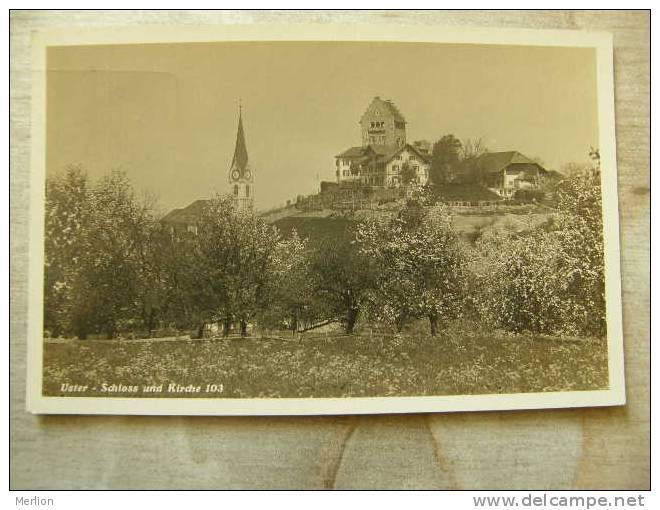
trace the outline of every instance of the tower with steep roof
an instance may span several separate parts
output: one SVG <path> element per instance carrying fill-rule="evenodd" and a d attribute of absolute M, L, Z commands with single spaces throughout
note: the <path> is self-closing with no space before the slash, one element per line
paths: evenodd
<path fill-rule="evenodd" d="M 362 135 L 362 143 L 363 147 L 372 146 L 384 146 L 403 147 L 406 143 L 406 122 L 404 117 L 391 100 L 384 100 L 377 96 L 372 101 L 363 115 L 360 120 Z"/>
<path fill-rule="evenodd" d="M 254 187 L 254 176 L 249 161 L 242 119 L 242 108 L 239 104 L 239 114 L 238 125 L 235 148 L 229 172 L 229 180 L 231 188 L 231 194 L 238 209 L 250 209 L 253 207 Z"/>

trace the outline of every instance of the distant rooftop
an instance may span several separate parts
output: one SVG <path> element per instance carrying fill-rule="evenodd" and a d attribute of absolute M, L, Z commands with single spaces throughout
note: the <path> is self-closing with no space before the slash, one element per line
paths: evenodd
<path fill-rule="evenodd" d="M 527 164 L 536 165 L 544 171 L 546 170 L 536 162 L 528 158 L 522 154 L 516 151 L 505 151 L 503 152 L 489 152 L 483 154 L 477 158 L 478 163 L 481 169 L 487 172 L 497 172 L 502 170 L 512 164 Z"/>
<path fill-rule="evenodd" d="M 200 199 L 193 202 L 185 208 L 174 209 L 164 216 L 161 220 L 162 223 L 177 225 L 191 225 L 197 223 L 211 200 Z"/>

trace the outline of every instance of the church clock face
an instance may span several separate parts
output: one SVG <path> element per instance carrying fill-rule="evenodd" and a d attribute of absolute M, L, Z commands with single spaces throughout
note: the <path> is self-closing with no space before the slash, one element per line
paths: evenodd
<path fill-rule="evenodd" d="M 245 178 L 249 180 L 251 179 L 252 175 L 251 176 L 251 172 L 250 170 L 246 170 L 245 174 Z"/>
<path fill-rule="evenodd" d="M 233 170 L 231 175 L 233 180 L 238 180 L 240 176 L 240 174 L 238 170 Z"/>

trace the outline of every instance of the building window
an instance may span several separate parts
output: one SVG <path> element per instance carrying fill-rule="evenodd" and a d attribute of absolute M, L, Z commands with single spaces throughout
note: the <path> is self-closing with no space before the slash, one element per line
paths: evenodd
<path fill-rule="evenodd" d="M 239 187 L 238 185 L 234 185 L 234 196 L 236 196 L 236 198 L 239 194 Z"/>
<path fill-rule="evenodd" d="M 197 234 L 197 226 L 195 225 L 187 225 L 187 231 L 190 233 Z"/>
<path fill-rule="evenodd" d="M 246 199 L 247 198 L 251 197 L 250 196 L 250 189 L 249 185 L 246 185 L 245 192 Z"/>
<path fill-rule="evenodd" d="M 410 155 L 409 158 L 409 160 L 414 161 L 416 161 L 416 157 L 414 155 Z"/>
<path fill-rule="evenodd" d="M 399 169 L 399 166 L 397 165 L 393 165 L 392 167 L 393 171 L 397 171 L 398 173 Z"/>

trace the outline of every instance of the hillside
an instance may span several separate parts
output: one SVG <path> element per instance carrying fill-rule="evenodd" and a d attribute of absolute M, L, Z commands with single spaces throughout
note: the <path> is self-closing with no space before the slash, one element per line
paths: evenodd
<path fill-rule="evenodd" d="M 307 237 L 312 240 L 316 240 L 329 237 L 339 238 L 346 234 L 350 226 L 355 224 L 355 221 L 347 218 L 326 216 L 327 217 L 289 216 L 272 222 L 279 228 L 283 235 L 288 235 L 294 228 L 301 237 Z"/>
<path fill-rule="evenodd" d="M 265 219 L 279 228 L 283 235 L 288 235 L 294 228 L 301 237 L 307 237 L 314 241 L 329 237 L 339 238 L 347 233 L 351 227 L 358 221 L 374 215 L 391 215 L 393 211 L 372 211 L 364 210 L 356 211 L 350 215 L 340 215 L 335 211 L 327 210 L 310 213 L 301 212 L 292 207 L 287 215 L 279 215 L 274 218 Z M 531 212 L 527 214 L 501 213 L 485 212 L 481 214 L 468 214 L 454 213 L 454 225 L 457 231 L 468 240 L 474 240 L 476 233 L 492 230 L 510 230 L 517 231 L 526 230 L 547 221 L 551 212 Z M 437 212 L 438 208 L 434 206 L 429 211 L 432 216 Z"/>

